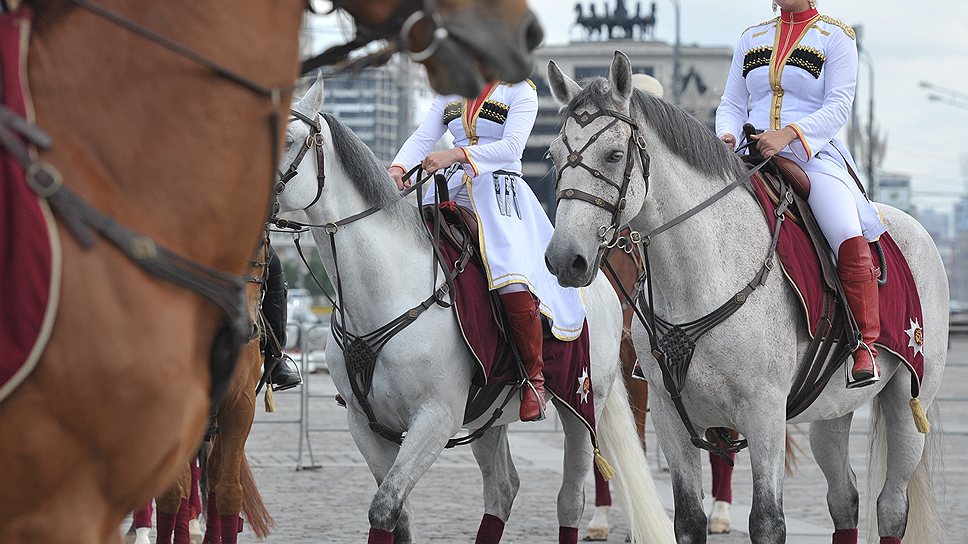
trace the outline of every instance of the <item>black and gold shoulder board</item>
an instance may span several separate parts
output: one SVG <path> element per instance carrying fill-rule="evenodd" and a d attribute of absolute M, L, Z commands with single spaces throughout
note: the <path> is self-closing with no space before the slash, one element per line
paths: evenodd
<path fill-rule="evenodd" d="M 486 119 L 502 125 L 506 122 L 509 111 L 509 106 L 495 100 L 487 100 L 481 108 L 479 115 L 479 119 Z"/>
<path fill-rule="evenodd" d="M 773 52 L 772 46 L 762 45 L 749 50 L 745 53 L 742 76 L 747 77 L 748 73 L 754 69 L 761 67 L 765 67 L 769 66 Z"/>
<path fill-rule="evenodd" d="M 794 66 L 804 69 L 816 79 L 820 77 L 826 58 L 824 54 L 818 50 L 810 47 L 802 46 L 797 46 L 791 53 L 786 63 L 787 66 Z"/>
<path fill-rule="evenodd" d="M 443 116 L 443 123 L 446 125 L 455 120 L 461 118 L 463 111 L 463 105 L 462 101 L 454 101 L 449 103 L 444 107 Z"/>

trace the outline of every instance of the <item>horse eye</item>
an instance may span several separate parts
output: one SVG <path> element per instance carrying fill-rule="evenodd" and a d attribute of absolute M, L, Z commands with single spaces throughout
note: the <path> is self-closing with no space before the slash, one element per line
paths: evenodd
<path fill-rule="evenodd" d="M 295 142 L 291 139 L 287 138 L 285 144 L 285 150 L 286 152 L 290 151 L 294 143 Z"/>
<path fill-rule="evenodd" d="M 623 151 L 613 151 L 610 156 L 609 155 L 608 161 L 613 163 L 618 162 L 624 158 L 625 154 Z"/>

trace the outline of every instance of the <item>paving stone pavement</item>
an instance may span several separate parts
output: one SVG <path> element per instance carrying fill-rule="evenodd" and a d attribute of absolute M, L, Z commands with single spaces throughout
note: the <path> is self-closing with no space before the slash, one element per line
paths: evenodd
<path fill-rule="evenodd" d="M 246 450 L 264 499 L 278 526 L 267 543 L 365 543 L 368 528 L 367 510 L 376 486 L 346 428 L 344 411 L 333 402 L 334 388 L 327 373 L 318 372 L 310 376 L 310 443 L 304 443 L 302 465 L 311 466 L 310 447 L 317 467 L 296 470 L 299 440 L 298 425 L 273 422 L 298 418 L 300 395 L 290 392 L 276 395 L 278 411 L 270 415 L 260 411 Z M 510 433 L 511 448 L 522 482 L 503 543 L 557 542 L 556 496 L 560 480 L 561 436 L 552 417 L 542 423 L 518 424 Z M 482 513 L 481 476 L 469 448 L 448 449 L 411 493 L 414 527 L 418 542 L 472 543 Z M 945 460 L 943 477 L 938 480 L 942 514 L 951 543 L 968 542 L 968 491 L 968 420 L 965 416 L 968 405 L 968 336 L 954 339 L 939 400 L 944 423 Z M 825 502 L 826 482 L 808 450 L 807 425 L 789 427 L 802 450 L 796 474 L 785 479 L 784 499 L 789 542 L 793 544 L 829 544 L 832 528 Z M 745 530 L 751 496 L 751 478 L 747 454 L 739 454 L 734 479 L 734 533 L 709 537 L 709 544 L 728 544 L 750 542 Z M 851 435 L 851 457 L 861 495 L 862 509 L 866 502 L 867 411 L 857 413 Z M 655 436 L 650 427 L 648 457 L 666 508 L 672 507 L 669 473 L 661 469 Z M 608 542 L 624 542 L 627 524 L 619 507 L 614 507 L 610 517 L 613 532 Z M 593 482 L 588 478 L 584 527 L 594 510 Z M 239 543 L 258 542 L 248 530 L 240 535 Z M 705 462 L 704 487 L 709 495 L 710 474 Z"/>

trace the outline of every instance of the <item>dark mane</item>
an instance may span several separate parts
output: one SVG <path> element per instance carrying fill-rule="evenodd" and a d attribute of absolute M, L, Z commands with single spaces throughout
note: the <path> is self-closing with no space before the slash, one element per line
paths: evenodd
<path fill-rule="evenodd" d="M 334 149 L 342 167 L 361 195 L 367 205 L 382 208 L 384 212 L 398 217 L 406 223 L 416 224 L 416 213 L 412 206 L 406 205 L 406 200 L 401 199 L 394 184 L 389 177 L 386 170 L 370 149 L 355 133 L 331 114 L 322 111 L 321 115 L 330 129 Z"/>
<path fill-rule="evenodd" d="M 632 117 L 637 118 L 641 115 L 670 151 L 698 171 L 709 176 L 722 176 L 733 178 L 742 174 L 745 170 L 741 160 L 724 145 L 711 130 L 693 116 L 677 107 L 647 93 L 634 89 L 631 101 Z M 568 114 L 587 107 L 598 109 L 612 109 L 616 107 L 611 95 L 610 83 L 604 77 L 587 78 L 581 82 L 583 89 L 568 105 L 566 112 Z"/>

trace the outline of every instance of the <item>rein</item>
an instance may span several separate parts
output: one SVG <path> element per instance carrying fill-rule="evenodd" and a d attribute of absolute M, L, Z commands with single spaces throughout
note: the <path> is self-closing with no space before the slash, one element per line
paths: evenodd
<path fill-rule="evenodd" d="M 228 273 L 185 257 L 159 244 L 151 237 L 128 228 L 116 221 L 65 185 L 62 175 L 54 166 L 34 158 L 18 136 L 43 149 L 51 148 L 52 141 L 44 131 L 0 106 L 0 146 L 25 168 L 27 184 L 41 198 L 46 200 L 83 249 L 91 249 L 98 234 L 113 244 L 134 263 L 151 274 L 202 295 L 220 308 L 226 318 L 217 329 L 210 362 L 212 378 L 211 401 L 216 404 L 225 391 L 240 348 L 249 334 L 249 323 L 243 277 Z M 223 67 L 212 60 L 133 21 L 87 0 L 69 0 L 72 4 L 208 69 L 218 76 L 257 95 L 271 99 L 273 110 L 268 119 L 269 140 L 274 143 L 279 126 L 281 95 L 290 89 L 265 87 L 238 73 Z M 271 145 L 272 165 L 278 164 L 278 151 Z"/>
<path fill-rule="evenodd" d="M 355 71 L 367 67 L 385 64 L 396 53 L 404 53 L 416 62 L 423 62 L 435 54 L 443 41 L 449 38 L 449 33 L 437 9 L 437 0 L 402 0 L 385 21 L 374 27 L 368 27 L 358 24 L 356 35 L 350 42 L 332 47 L 304 61 L 301 66 L 301 73 L 305 74 L 324 66 L 340 65 L 333 73 L 338 73 L 351 69 Z M 429 22 L 432 26 L 430 43 L 423 50 L 413 50 L 410 35 L 415 27 L 422 22 Z M 375 52 L 354 61 L 349 60 L 350 55 L 374 42 L 382 40 L 389 42 L 386 46 Z M 333 0 L 333 11 L 340 8 L 348 12 L 347 5 L 356 0 Z"/>

